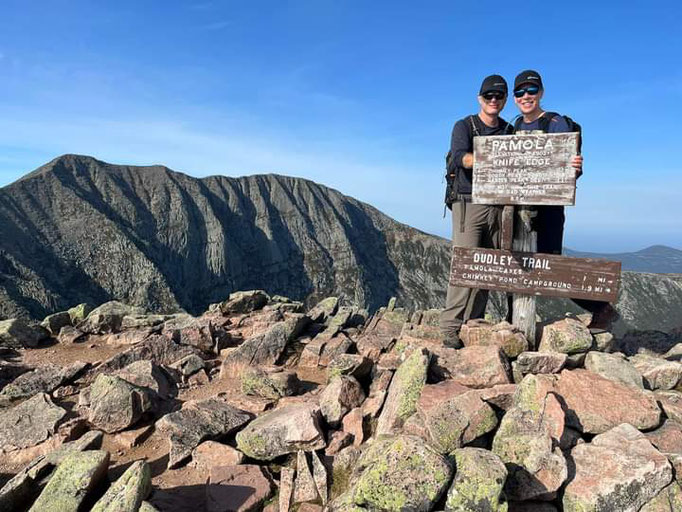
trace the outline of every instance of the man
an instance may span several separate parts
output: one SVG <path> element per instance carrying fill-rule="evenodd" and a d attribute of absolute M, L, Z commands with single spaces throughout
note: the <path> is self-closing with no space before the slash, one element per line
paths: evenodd
<path fill-rule="evenodd" d="M 499 236 L 499 220 L 501 208 L 493 205 L 479 205 L 471 203 L 473 156 L 473 136 L 502 135 L 511 132 L 511 127 L 499 115 L 506 103 L 508 89 L 506 81 L 499 75 L 492 75 L 484 78 L 478 94 L 479 112 L 475 115 L 468 116 L 456 122 L 452 131 L 450 152 L 447 158 L 447 172 L 448 190 L 446 196 L 446 203 L 452 211 L 452 237 L 454 246 L 497 248 Z M 456 348 L 461 346 L 459 332 L 463 323 L 472 318 L 480 318 L 484 316 L 489 291 L 452 286 L 448 283 L 445 308 L 441 314 L 440 325 L 445 345 Z"/>
<path fill-rule="evenodd" d="M 518 107 L 522 116 L 515 124 L 514 133 L 564 133 L 572 131 L 564 117 L 555 113 L 545 112 L 542 108 L 540 102 L 543 96 L 544 88 L 540 74 L 533 70 L 525 70 L 517 75 L 514 82 L 514 100 Z M 561 254 L 562 250 L 565 215 L 563 206 L 537 206 L 537 215 L 534 221 L 534 227 L 537 233 L 537 252 L 542 253 Z M 612 323 L 618 318 L 618 313 L 609 303 L 579 299 L 572 299 L 576 304 L 592 313 L 592 319 L 589 328 L 594 333 L 610 330 Z M 582 157 L 578 156 L 574 161 L 577 179 L 582 173 Z"/>

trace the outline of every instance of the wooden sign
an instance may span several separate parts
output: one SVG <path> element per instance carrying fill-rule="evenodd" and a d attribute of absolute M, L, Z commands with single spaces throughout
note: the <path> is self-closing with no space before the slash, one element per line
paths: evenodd
<path fill-rule="evenodd" d="M 450 283 L 456 286 L 504 291 L 528 295 L 537 295 L 587 299 L 610 302 L 616 302 L 620 279 L 621 263 L 589 258 L 576 258 L 550 254 L 513 252 L 478 248 L 454 247 L 450 277 Z"/>
<path fill-rule="evenodd" d="M 478 204 L 515 205 L 575 205 L 575 170 L 570 164 L 577 151 L 578 133 L 571 133 L 547 134 L 526 134 L 499 136 L 484 136 L 474 137 L 474 157 L 472 202 Z"/>

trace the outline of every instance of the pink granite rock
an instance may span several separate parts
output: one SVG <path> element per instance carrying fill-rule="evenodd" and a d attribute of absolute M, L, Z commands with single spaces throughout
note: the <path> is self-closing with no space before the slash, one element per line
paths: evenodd
<path fill-rule="evenodd" d="M 243 512 L 255 510 L 259 510 L 265 500 L 271 496 L 273 491 L 273 485 L 261 467 L 256 465 L 239 465 L 235 466 L 219 466 L 211 469 L 209 481 L 206 486 L 206 510 L 210 512 Z"/>
<path fill-rule="evenodd" d="M 510 375 L 511 369 L 507 358 L 498 346 L 472 346 L 459 349 L 442 348 L 433 350 L 434 359 L 430 370 L 437 380 L 452 379 L 463 385 L 474 388 L 486 388 L 501 384 L 508 384 L 512 383 Z"/>

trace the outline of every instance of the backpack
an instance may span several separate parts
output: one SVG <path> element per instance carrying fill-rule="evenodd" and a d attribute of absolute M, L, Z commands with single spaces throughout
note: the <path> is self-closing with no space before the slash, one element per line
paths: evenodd
<path fill-rule="evenodd" d="M 446 187 L 445 203 L 448 208 L 451 208 L 452 203 L 462 198 L 458 190 L 458 176 L 463 169 L 455 165 L 451 150 L 445 154 L 446 170 L 445 178 L 447 183 Z M 477 115 L 470 115 L 465 118 L 471 128 L 472 140 L 476 136 L 480 136 L 483 129 L 481 125 L 482 122 Z M 504 126 L 505 134 L 510 133 L 511 124 L 500 119 L 500 122 L 504 122 Z"/>
<path fill-rule="evenodd" d="M 580 155 L 582 144 L 582 130 L 581 125 L 576 122 L 568 116 L 562 115 L 555 112 L 545 112 L 539 119 L 539 128 L 542 132 L 547 133 L 549 132 L 549 124 L 555 116 L 561 116 L 566 122 L 571 132 L 579 132 L 577 150 Z M 523 116 L 517 116 L 514 122 L 514 128 L 513 132 L 516 133 L 523 120 Z"/>

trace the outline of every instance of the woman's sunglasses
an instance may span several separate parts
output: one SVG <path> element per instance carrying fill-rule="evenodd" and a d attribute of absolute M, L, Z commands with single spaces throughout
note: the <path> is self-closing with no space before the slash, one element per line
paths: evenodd
<path fill-rule="evenodd" d="M 490 101 L 494 99 L 500 100 L 504 99 L 506 95 L 500 92 L 487 92 L 481 95 L 486 101 Z"/>
<path fill-rule="evenodd" d="M 527 93 L 532 96 L 537 95 L 540 89 L 538 86 L 532 85 L 527 87 L 514 90 L 514 93 L 513 93 L 516 98 L 521 98 Z"/>

